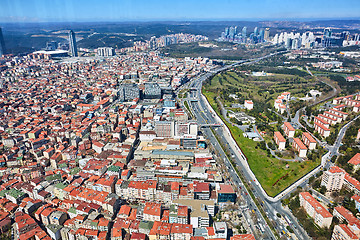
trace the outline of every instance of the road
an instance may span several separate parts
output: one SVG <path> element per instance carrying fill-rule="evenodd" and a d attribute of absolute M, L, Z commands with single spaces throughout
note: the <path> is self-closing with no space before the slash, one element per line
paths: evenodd
<path fill-rule="evenodd" d="M 341 128 L 339 132 L 336 140 L 334 144 L 334 145 L 329 147 L 329 156 L 330 158 L 335 155 L 339 155 L 339 151 L 338 153 L 339 148 L 341 145 L 342 140 L 345 135 L 346 131 L 352 123 L 360 117 L 360 114 L 353 119 L 347 123 Z"/>
<path fill-rule="evenodd" d="M 334 145 L 330 146 L 320 141 L 314 136 L 313 137 L 317 140 L 319 144 L 323 146 L 328 150 L 329 150 L 322 158 L 321 164 L 323 168 L 328 168 L 332 165 L 330 161 L 330 159 L 334 156 L 339 154 L 338 150 L 341 145 L 342 140 L 348 128 L 354 121 L 360 117 L 360 115 L 357 116 L 342 127 L 339 132 L 335 142 Z M 308 106 L 310 107 L 320 103 L 328 100 L 334 97 L 338 94 L 338 90 L 335 87 L 328 83 L 317 79 L 317 80 L 322 82 L 332 88 L 332 93 L 327 98 L 323 99 L 320 101 L 316 101 L 312 104 Z M 295 126 L 297 125 L 304 128 L 309 132 L 306 128 L 306 126 L 304 126 L 299 122 L 300 114 L 305 108 L 306 107 L 303 107 L 296 112 L 295 116 L 292 120 L 292 122 Z M 312 76 L 314 76 L 307 66 L 306 71 Z"/>
<path fill-rule="evenodd" d="M 221 71 L 223 71 L 234 66 L 235 65 L 224 67 L 203 75 L 188 84 L 189 88 L 196 89 L 194 98 L 199 99 L 196 101 L 190 101 L 189 107 L 196 118 L 199 124 L 221 124 L 223 127 L 214 128 L 219 140 L 227 149 L 231 155 L 236 165 L 241 169 L 241 173 L 246 180 L 248 181 L 254 195 L 263 206 L 263 208 L 268 218 L 277 223 L 275 228 L 278 233 L 281 233 L 287 227 L 279 224 L 276 214 L 279 213 L 288 219 L 295 234 L 298 239 L 309 239 L 305 231 L 301 228 L 296 219 L 290 212 L 282 207 L 280 200 L 269 197 L 258 182 L 247 163 L 246 157 L 239 148 L 230 134 L 226 126 L 216 114 L 204 97 L 201 92 L 202 84 L 207 78 Z M 253 200 L 246 191 L 243 186 L 244 186 L 236 172 L 233 168 L 230 162 L 210 128 L 203 128 L 203 133 L 209 140 L 220 155 L 220 157 L 224 159 L 226 166 L 229 170 L 230 175 L 234 183 L 236 184 L 244 190 L 242 194 L 247 203 L 248 207 L 255 211 L 258 221 L 265 226 L 265 230 L 263 239 L 275 239 L 275 237 L 256 206 Z M 248 62 L 242 61 L 237 64 L 248 64 L 259 61 L 259 59 Z"/>
<path fill-rule="evenodd" d="M 319 199 L 321 201 L 328 205 L 332 204 L 332 201 L 322 194 L 317 191 L 313 189 L 311 189 L 312 195 Z"/>

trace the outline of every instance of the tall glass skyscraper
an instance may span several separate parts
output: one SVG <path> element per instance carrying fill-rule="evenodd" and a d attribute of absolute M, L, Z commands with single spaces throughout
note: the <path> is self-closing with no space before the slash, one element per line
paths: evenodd
<path fill-rule="evenodd" d="M 261 28 L 259 33 L 259 37 L 258 37 L 260 42 L 263 42 L 264 40 L 264 30 L 265 29 Z"/>
<path fill-rule="evenodd" d="M 2 57 L 6 52 L 4 40 L 2 32 L 2 28 L 0 28 L 0 57 Z"/>
<path fill-rule="evenodd" d="M 76 41 L 75 34 L 71 29 L 69 32 L 69 44 L 70 52 L 71 56 L 76 57 L 78 56 Z"/>
<path fill-rule="evenodd" d="M 332 37 L 332 29 L 330 28 L 326 28 L 325 27 L 323 36 L 328 38 Z"/>
<path fill-rule="evenodd" d="M 259 32 L 258 34 L 258 27 L 255 27 L 254 30 L 254 36 L 258 36 Z"/>
<path fill-rule="evenodd" d="M 245 38 L 247 37 L 247 28 L 245 25 L 242 30 L 242 37 Z"/>

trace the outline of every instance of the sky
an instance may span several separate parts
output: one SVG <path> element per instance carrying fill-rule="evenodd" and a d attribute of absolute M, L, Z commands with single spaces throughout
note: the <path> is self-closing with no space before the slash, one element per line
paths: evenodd
<path fill-rule="evenodd" d="M 84 22 L 91 21 L 95 22 L 108 21 L 135 21 L 168 20 L 278 20 L 307 19 L 360 19 L 360 0 L 0 0 L 0 22 Z"/>

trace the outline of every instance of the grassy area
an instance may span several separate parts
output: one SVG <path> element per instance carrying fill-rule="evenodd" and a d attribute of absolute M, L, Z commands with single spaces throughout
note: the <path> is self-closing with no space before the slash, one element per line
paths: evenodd
<path fill-rule="evenodd" d="M 211 128 L 211 130 L 219 143 L 220 143 L 221 147 L 225 153 L 228 159 L 229 159 L 237 174 L 240 178 L 244 185 L 254 202 L 257 206 L 260 211 L 261 214 L 267 223 L 271 230 L 275 235 L 275 236 L 279 238 L 279 236 L 275 229 L 274 228 L 273 224 L 269 219 L 267 215 L 263 209 L 260 203 L 259 204 L 259 199 L 255 197 L 251 188 L 251 186 L 249 186 L 249 184 L 245 179 L 241 172 L 240 172 L 239 168 L 236 164 L 231 158 L 230 154 L 227 149 L 220 140 L 217 133 Z"/>
<path fill-rule="evenodd" d="M 190 115 L 191 118 L 195 118 L 194 117 L 191 111 L 187 101 L 184 101 L 184 104 L 187 110 Z"/>
<path fill-rule="evenodd" d="M 222 99 L 225 105 L 230 105 L 231 103 L 238 102 L 243 103 L 244 100 L 249 99 L 253 100 L 255 102 L 263 102 L 273 104 L 274 100 L 283 92 L 287 91 L 291 92 L 291 95 L 297 97 L 303 97 L 312 89 L 316 89 L 325 92 L 329 90 L 326 85 L 320 83 L 308 75 L 306 78 L 287 74 L 276 74 L 258 77 L 246 75 L 238 70 L 228 71 L 217 75 L 205 84 L 205 89 L 217 93 L 221 93 Z M 239 100 L 237 101 L 227 95 L 234 94 L 238 95 Z"/>
<path fill-rule="evenodd" d="M 187 96 L 187 94 L 189 90 L 187 89 L 183 89 L 179 92 L 178 97 L 181 98 L 186 98 Z"/>
<path fill-rule="evenodd" d="M 168 56 L 177 58 L 190 57 L 199 57 L 199 56 L 218 59 L 229 60 L 238 60 L 252 58 L 261 57 L 278 50 L 278 47 L 270 46 L 267 47 L 260 45 L 250 49 L 243 45 L 229 42 L 205 41 L 207 42 L 195 42 L 189 43 L 173 44 L 162 48 L 161 52 Z"/>
<path fill-rule="evenodd" d="M 257 147 L 257 143 L 247 138 L 243 137 L 242 132 L 240 129 L 230 124 L 221 116 L 220 111 L 214 99 L 217 95 L 213 92 L 203 91 L 204 94 L 213 108 L 227 125 L 236 141 L 244 153 L 248 160 L 249 165 L 251 169 L 256 176 L 262 186 L 269 196 L 274 196 L 276 195 L 294 182 L 313 169 L 320 163 L 320 159 L 314 162 L 310 161 L 302 162 L 289 162 L 278 160 L 268 155 L 267 152 Z"/>

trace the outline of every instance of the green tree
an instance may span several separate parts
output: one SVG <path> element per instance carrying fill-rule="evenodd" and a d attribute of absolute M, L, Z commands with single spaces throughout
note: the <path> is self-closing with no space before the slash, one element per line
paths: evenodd
<path fill-rule="evenodd" d="M 300 202 L 298 194 L 296 197 L 291 200 L 289 204 L 289 208 L 294 211 L 295 210 L 299 208 L 300 206 Z"/>

